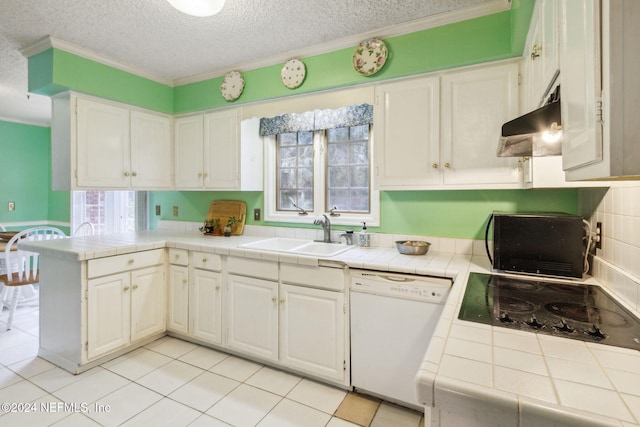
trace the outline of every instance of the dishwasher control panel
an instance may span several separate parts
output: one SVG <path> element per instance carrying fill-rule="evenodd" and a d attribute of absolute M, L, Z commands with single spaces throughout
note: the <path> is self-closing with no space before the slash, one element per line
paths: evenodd
<path fill-rule="evenodd" d="M 446 278 L 390 273 L 367 271 L 351 270 L 351 283 L 350 288 L 352 292 L 362 292 L 401 298 L 412 299 L 442 304 L 446 301 L 452 284 L 452 279 Z"/>

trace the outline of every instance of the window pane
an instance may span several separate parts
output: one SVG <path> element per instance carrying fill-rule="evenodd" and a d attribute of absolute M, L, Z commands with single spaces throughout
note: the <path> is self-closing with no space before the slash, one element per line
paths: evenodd
<path fill-rule="evenodd" d="M 122 232 L 131 232 L 146 229 L 146 219 L 148 211 L 146 192 L 124 191 L 106 191 L 97 190 L 93 191 L 73 191 L 72 196 L 71 234 L 84 222 L 91 222 L 94 226 L 95 234 L 106 234 Z"/>
<path fill-rule="evenodd" d="M 284 146 L 296 145 L 297 143 L 297 133 L 284 133 L 279 135 L 279 145 Z"/>
<path fill-rule="evenodd" d="M 294 133 L 281 134 L 277 136 L 277 169 L 278 183 L 277 210 L 296 210 L 295 205 L 307 210 L 313 210 L 313 184 L 314 180 L 313 169 L 313 132 L 300 132 Z"/>
<path fill-rule="evenodd" d="M 355 166 L 351 168 L 351 187 L 368 187 L 369 183 L 369 170 L 368 166 Z"/>
<path fill-rule="evenodd" d="M 348 153 L 349 148 L 348 144 L 337 144 L 329 144 L 328 150 L 329 162 L 330 165 L 347 164 L 349 163 Z"/>
<path fill-rule="evenodd" d="M 348 212 L 369 212 L 370 171 L 369 166 L 369 125 L 327 130 L 328 149 L 327 164 L 327 210 L 336 207 L 341 211 Z"/>
<path fill-rule="evenodd" d="M 349 127 L 350 133 L 350 138 L 352 141 L 359 140 L 367 141 L 369 137 L 369 126 L 367 125 L 363 125 L 359 126 L 354 126 L 350 128 Z"/>
<path fill-rule="evenodd" d="M 329 143 L 336 142 L 341 142 L 349 140 L 349 128 L 337 128 L 333 129 L 327 129 L 327 139 Z"/>

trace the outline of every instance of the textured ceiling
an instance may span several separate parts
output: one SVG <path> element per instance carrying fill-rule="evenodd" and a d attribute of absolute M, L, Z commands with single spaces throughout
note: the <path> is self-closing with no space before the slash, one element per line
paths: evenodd
<path fill-rule="evenodd" d="M 0 119 L 48 125 L 50 118 L 50 102 L 47 97 L 32 95 L 27 100 L 27 59 L 19 52 L 50 35 L 119 63 L 143 70 L 161 81 L 169 82 L 258 62 L 289 52 L 302 52 L 308 48 L 459 9 L 469 8 L 493 0 L 228 0 L 221 13 L 209 18 L 190 17 L 174 9 L 164 0 L 0 0 Z"/>

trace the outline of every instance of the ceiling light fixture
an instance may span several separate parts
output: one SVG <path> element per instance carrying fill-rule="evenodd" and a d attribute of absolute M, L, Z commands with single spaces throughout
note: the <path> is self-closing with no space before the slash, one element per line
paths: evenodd
<path fill-rule="evenodd" d="M 167 0 L 174 8 L 186 14 L 198 17 L 206 17 L 214 15 L 221 11 L 225 4 L 225 0 Z"/>

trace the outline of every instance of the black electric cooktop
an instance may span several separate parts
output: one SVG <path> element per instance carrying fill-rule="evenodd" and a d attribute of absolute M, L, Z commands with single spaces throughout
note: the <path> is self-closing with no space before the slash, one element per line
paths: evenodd
<path fill-rule="evenodd" d="M 458 319 L 525 331 L 640 350 L 640 320 L 598 286 L 579 283 L 571 283 L 544 281 L 537 278 L 517 277 L 478 273 L 470 273 Z"/>

